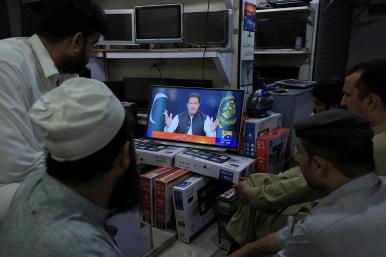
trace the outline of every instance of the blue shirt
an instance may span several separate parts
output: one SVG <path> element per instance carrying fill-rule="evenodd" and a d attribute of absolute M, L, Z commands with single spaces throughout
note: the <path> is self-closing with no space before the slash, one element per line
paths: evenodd
<path fill-rule="evenodd" d="M 54 257 L 96 256 L 121 257 L 122 255 L 112 238 L 105 229 L 105 221 L 109 211 L 99 207 L 55 179 L 45 173 L 37 173 L 30 176 L 21 185 L 16 192 L 0 234 L 0 256 L 19 257 L 23 256 L 34 257 Z"/>

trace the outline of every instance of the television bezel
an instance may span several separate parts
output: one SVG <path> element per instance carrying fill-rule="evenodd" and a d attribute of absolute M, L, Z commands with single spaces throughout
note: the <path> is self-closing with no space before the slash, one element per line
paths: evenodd
<path fill-rule="evenodd" d="M 145 132 L 145 138 L 152 141 L 156 141 L 158 143 L 168 145 L 172 145 L 186 147 L 202 149 L 222 151 L 238 151 L 240 143 L 241 131 L 241 125 L 242 119 L 244 112 L 244 107 L 243 109 L 245 98 L 244 90 L 240 89 L 230 89 L 214 88 L 192 87 L 170 86 L 156 85 L 152 85 L 150 89 L 149 100 L 149 104 L 147 114 L 147 118 Z M 147 136 L 149 122 L 152 105 L 150 105 L 152 99 L 153 93 L 153 87 L 172 88 L 180 88 L 192 90 L 199 90 L 232 91 L 236 91 L 240 92 L 242 97 L 241 106 L 241 110 L 239 124 L 239 129 L 237 137 L 237 146 L 233 147 L 229 147 L 225 146 L 208 144 L 194 142 L 174 140 L 170 139 L 166 139 L 150 137 Z"/>
<path fill-rule="evenodd" d="M 134 6 L 134 12 L 135 42 L 138 44 L 146 44 L 167 43 L 183 43 L 183 22 L 184 6 L 181 2 L 180 4 L 162 4 L 152 5 Z M 137 10 L 141 9 L 152 8 L 158 8 L 167 7 L 169 6 L 177 6 L 179 7 L 180 31 L 180 37 L 156 38 L 138 38 L 137 35 L 137 27 L 139 24 L 137 21 Z"/>
<path fill-rule="evenodd" d="M 131 26 L 131 30 L 132 40 L 111 40 L 105 39 L 103 35 L 101 35 L 99 39 L 97 44 L 100 45 L 124 45 L 122 46 L 129 45 L 136 45 L 135 38 L 135 25 L 134 10 L 132 9 L 105 9 L 104 12 L 107 18 L 107 15 L 118 14 L 131 14 L 131 21 L 132 19 Z M 107 27 L 106 30 L 108 29 Z"/>

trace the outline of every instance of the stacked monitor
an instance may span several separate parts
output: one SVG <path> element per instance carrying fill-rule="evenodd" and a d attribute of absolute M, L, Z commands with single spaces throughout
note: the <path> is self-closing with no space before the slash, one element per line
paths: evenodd
<path fill-rule="evenodd" d="M 134 22 L 134 14 L 133 9 L 115 9 L 113 10 L 104 10 L 106 17 L 106 31 L 105 35 L 101 36 L 99 40 L 98 44 L 103 45 L 135 45 Z"/>
<path fill-rule="evenodd" d="M 148 44 L 157 43 L 183 43 L 183 4 L 168 4 L 166 5 L 159 5 L 137 6 L 134 7 L 135 15 L 135 21 L 136 43 L 142 44 L 144 43 Z"/>
<path fill-rule="evenodd" d="M 242 113 L 244 92 L 241 90 L 198 88 L 170 87 L 164 86 L 154 86 L 151 88 L 150 101 L 146 133 L 146 137 L 150 139 L 183 143 L 189 143 L 198 146 L 212 147 L 233 150 L 237 149 L 239 141 Z"/>

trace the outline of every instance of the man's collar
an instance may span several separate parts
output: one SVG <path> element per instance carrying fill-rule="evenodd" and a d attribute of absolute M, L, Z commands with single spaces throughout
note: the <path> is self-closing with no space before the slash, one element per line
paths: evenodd
<path fill-rule="evenodd" d="M 383 123 L 373 126 L 373 130 L 375 135 L 380 133 L 386 131 L 386 121 L 383 122 Z"/>
<path fill-rule="evenodd" d="M 28 39 L 31 44 L 32 47 L 35 54 L 38 59 L 44 73 L 47 78 L 51 76 L 59 74 L 59 72 L 55 65 L 46 48 L 41 40 L 37 34 L 35 34 Z"/>

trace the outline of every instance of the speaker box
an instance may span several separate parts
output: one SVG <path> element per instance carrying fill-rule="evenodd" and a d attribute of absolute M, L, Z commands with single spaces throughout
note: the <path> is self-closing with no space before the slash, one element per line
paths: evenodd
<path fill-rule="evenodd" d="M 209 12 L 204 12 L 184 13 L 184 42 L 186 45 L 199 46 L 220 46 L 225 47 L 228 42 L 228 10 L 223 11 Z"/>

